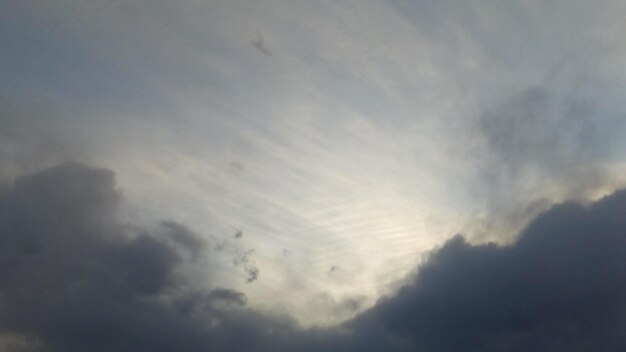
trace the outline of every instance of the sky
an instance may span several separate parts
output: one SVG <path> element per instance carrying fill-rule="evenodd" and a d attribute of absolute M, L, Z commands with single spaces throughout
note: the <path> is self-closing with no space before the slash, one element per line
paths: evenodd
<path fill-rule="evenodd" d="M 626 194 L 626 104 L 620 92 L 626 91 L 626 3 L 617 0 L 585 1 L 310 1 L 0 0 L 0 349 L 8 352 L 89 351 L 458 351 L 618 351 L 626 342 Z"/>

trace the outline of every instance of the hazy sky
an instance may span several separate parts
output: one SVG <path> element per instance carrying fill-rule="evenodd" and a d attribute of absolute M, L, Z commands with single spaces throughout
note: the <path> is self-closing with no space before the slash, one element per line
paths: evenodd
<path fill-rule="evenodd" d="M 573 218 L 607 233 L 606 246 L 625 252 L 623 219 L 605 208 L 622 207 L 624 195 L 598 201 L 626 184 L 626 20 L 626 3 L 619 1 L 324 1 L 0 0 L 0 140 L 1 218 L 6 274 L 0 268 L 0 342 L 18 351 L 33 349 L 57 351 L 127 351 L 142 345 L 125 339 L 138 333 L 139 323 L 164 313 L 162 325 L 141 332 L 148 336 L 166 330 L 173 334 L 162 347 L 184 336 L 193 351 L 212 347 L 233 351 L 247 348 L 228 339 L 228 330 L 249 332 L 258 338 L 257 350 L 289 350 L 315 340 L 317 348 L 340 351 L 415 348 L 437 351 L 458 351 L 445 337 L 469 338 L 478 352 L 524 346 L 542 351 L 558 346 L 572 348 L 610 347 L 625 341 L 623 314 L 609 322 L 593 305 L 576 317 L 588 322 L 600 315 L 607 329 L 601 333 L 574 324 L 569 331 L 561 320 L 539 314 L 561 286 L 529 303 L 510 308 L 511 315 L 528 306 L 528 316 L 480 321 L 471 319 L 493 298 L 491 289 L 514 290 L 517 286 L 545 284 L 546 278 L 525 277 L 522 263 L 559 240 L 575 242 L 549 278 L 567 277 L 568 267 L 595 273 L 577 247 L 589 239 L 562 237 Z M 121 324 L 123 313 L 109 319 L 90 309 L 74 321 L 55 312 L 69 303 L 45 296 L 46 264 L 60 276 L 50 294 L 72 295 L 70 287 L 81 287 L 77 267 L 84 266 L 97 283 L 76 294 L 88 308 L 95 297 L 132 296 L 125 314 L 136 313 L 137 321 Z M 462 300 L 441 297 L 443 311 L 432 312 L 425 301 L 450 290 L 480 297 L 459 311 L 477 327 L 460 334 L 450 322 Z M 625 312 L 623 287 L 592 281 L 599 288 L 579 295 L 607 300 L 607 307 Z M 485 285 L 483 292 L 446 285 L 472 257 L 467 278 Z M 152 314 L 144 313 L 146 299 L 192 307 L 193 319 L 173 308 Z M 28 318 L 40 307 L 69 326 L 65 336 L 48 323 Z M 107 331 L 99 341 L 69 327 L 91 320 L 94 331 Z M 565 200 L 597 205 L 568 213 L 551 207 Z M 608 263 L 607 280 L 626 279 L 620 259 Z M 36 263 L 25 264 L 20 255 L 40 256 L 47 240 L 54 250 Z M 504 337 L 483 331 L 501 323 L 516 331 Z M 552 327 L 570 344 L 551 342 L 548 330 Z M 492 269 L 488 263 L 505 266 L 491 278 L 478 274 Z M 282 339 L 257 328 L 285 329 Z M 574 292 L 562 311 L 580 304 Z M 491 336 L 480 343 L 471 339 L 482 333 Z M 415 318 L 396 318 L 406 308 Z M 554 220 L 554 225 L 534 219 L 539 215 Z M 196 312 L 197 304 L 208 307 L 205 315 Z M 133 290 L 104 289 L 118 284 Z"/>

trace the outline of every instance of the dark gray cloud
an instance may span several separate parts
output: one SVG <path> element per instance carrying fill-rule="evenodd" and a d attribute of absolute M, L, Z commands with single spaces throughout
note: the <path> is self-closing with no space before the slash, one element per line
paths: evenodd
<path fill-rule="evenodd" d="M 185 226 L 171 221 L 164 222 L 154 231 L 118 222 L 116 211 L 121 195 L 114 187 L 114 174 L 108 170 L 90 168 L 78 163 L 67 163 L 19 178 L 0 195 L 0 345 L 16 351 L 162 351 L 240 351 L 257 350 L 262 351 L 285 350 L 289 346 L 300 346 L 304 337 L 290 318 L 264 314 L 243 308 L 247 302 L 245 294 L 226 288 L 218 288 L 208 291 L 196 287 L 177 270 L 182 264 L 193 264 L 197 257 L 206 253 L 205 242 Z"/>
<path fill-rule="evenodd" d="M 198 236 L 181 224 L 165 221 L 155 232 L 120 223 L 115 214 L 120 195 L 114 188 L 114 174 L 109 171 L 68 163 L 20 178 L 0 196 L 0 335 L 22 351 L 30 340 L 40 351 L 296 351 L 527 351 L 619 351 L 626 342 L 626 191 L 620 191 L 588 206 L 572 203 L 557 205 L 534 220 L 510 247 L 493 244 L 471 245 L 458 235 L 433 253 L 412 279 L 393 296 L 382 299 L 372 308 L 340 326 L 302 330 L 291 318 L 247 309 L 245 294 L 225 288 L 202 291 L 175 269 L 184 262 L 192 265 L 205 246 Z"/>
<path fill-rule="evenodd" d="M 360 320 L 366 321 L 370 319 L 383 324 L 389 333 L 407 337 L 427 351 L 547 351 L 566 350 L 571 351 L 620 350 L 626 341 L 626 243 L 626 191 L 621 191 L 588 206 L 571 203 L 559 205 L 542 214 L 527 227 L 513 246 L 501 247 L 494 244 L 472 245 L 459 236 L 452 239 L 436 252 L 420 270 L 415 282 L 402 288 L 396 296 L 382 301 Z"/>
<path fill-rule="evenodd" d="M 51 350 L 78 351 L 83 350 L 102 351 L 144 349 L 167 350 L 189 339 L 189 343 L 202 339 L 199 330 L 191 326 L 187 329 L 176 328 L 184 321 L 172 310 L 155 302 L 157 298 L 174 289 L 173 268 L 183 260 L 179 251 L 192 250 L 180 241 L 171 241 L 167 238 L 116 222 L 115 212 L 120 196 L 113 188 L 114 180 L 113 173 L 106 170 L 88 168 L 79 164 L 69 163 L 45 170 L 37 174 L 21 178 L 0 198 L 0 289 L 3 299 L 0 316 L 2 328 L 11 332 L 32 334 L 46 342 Z M 176 230 L 171 226 L 167 232 L 172 235 Z M 186 236 L 177 231 L 172 237 Z"/>
<path fill-rule="evenodd" d="M 193 256 L 193 258 L 197 258 L 201 253 L 206 246 L 207 245 L 206 241 L 201 238 L 194 233 L 188 228 L 184 225 L 173 221 L 165 221 L 160 224 L 167 232 L 167 236 L 173 240 L 174 242 L 188 250 Z"/>
<path fill-rule="evenodd" d="M 205 351 L 209 345 L 208 324 L 204 324 L 193 314 L 217 298 L 233 300 L 240 303 L 245 299 L 234 292 L 215 290 L 207 294 L 187 293 L 189 283 L 175 274 L 176 267 L 186 261 L 193 261 L 196 254 L 202 250 L 202 241 L 185 226 L 167 221 L 154 232 L 116 221 L 116 208 L 121 195 L 114 189 L 114 177 L 111 171 L 90 168 L 72 162 L 20 178 L 0 198 L 0 326 L 4 332 L 35 337 L 52 351 L 123 351 L 140 350 L 169 351 L 174 350 Z M 193 309 L 179 309 L 184 303 Z"/>
<path fill-rule="evenodd" d="M 216 289 L 212 290 L 209 296 L 209 300 L 216 301 L 222 301 L 231 302 L 240 305 L 245 305 L 247 302 L 247 297 L 243 293 L 229 289 L 221 288 Z"/>

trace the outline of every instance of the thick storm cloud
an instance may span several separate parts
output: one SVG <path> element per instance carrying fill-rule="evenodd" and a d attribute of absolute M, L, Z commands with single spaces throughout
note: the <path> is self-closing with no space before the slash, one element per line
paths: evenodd
<path fill-rule="evenodd" d="M 151 230 L 119 222 L 116 214 L 121 195 L 114 187 L 114 174 L 109 170 L 92 168 L 76 163 L 67 163 L 22 177 L 0 195 L 0 346 L 11 352 L 34 351 L 248 351 L 253 350 L 270 351 L 309 346 L 314 349 L 323 344 L 335 344 L 334 333 L 300 332 L 291 318 L 245 309 L 247 298 L 243 293 L 227 288 L 205 289 L 198 287 L 179 270 L 183 264 L 194 265 L 208 247 L 202 238 L 183 225 L 172 221 L 165 221 L 157 229 Z M 324 335 L 322 340 L 308 338 L 313 334 Z"/>
<path fill-rule="evenodd" d="M 395 297 L 380 302 L 372 311 L 365 314 L 366 320 L 373 319 L 383 324 L 389 333 L 407 337 L 426 351 L 588 351 L 596 350 L 619 351 L 626 341 L 626 191 L 620 191 L 588 206 L 570 203 L 558 205 L 538 217 L 523 231 L 515 245 L 500 247 L 495 244 L 471 245 L 460 236 L 451 239 L 421 267 L 415 282 L 401 289 Z"/>
<path fill-rule="evenodd" d="M 0 326 L 4 332 L 30 337 L 53 351 L 170 351 L 174 350 L 191 351 L 206 350 L 209 339 L 205 329 L 208 325 L 197 320 L 191 312 L 202 307 L 205 311 L 212 308 L 205 304 L 212 300 L 233 300 L 239 305 L 245 304 L 245 296 L 236 292 L 217 289 L 204 295 L 194 291 L 187 281 L 175 272 L 179 263 L 194 261 L 202 247 L 203 241 L 186 227 L 172 222 L 165 222 L 153 232 L 116 221 L 116 209 L 121 195 L 114 189 L 114 174 L 107 170 L 89 168 L 77 163 L 66 163 L 20 179 L 0 197 Z"/>
<path fill-rule="evenodd" d="M 558 205 L 536 218 L 510 247 L 493 244 L 472 245 L 458 235 L 437 249 L 398 293 L 380 300 L 375 306 L 350 321 L 334 327 L 303 330 L 291 318 L 248 309 L 246 295 L 228 288 L 201 290 L 176 270 L 181 263 L 193 264 L 204 249 L 204 241 L 185 226 L 169 221 L 152 231 L 118 222 L 115 212 L 121 195 L 115 190 L 113 172 L 69 162 L 19 179 L 0 197 L 0 338 L 10 351 L 270 351 L 501 351 L 619 351 L 626 340 L 626 191 L 620 191 L 589 205 L 570 203 Z"/>

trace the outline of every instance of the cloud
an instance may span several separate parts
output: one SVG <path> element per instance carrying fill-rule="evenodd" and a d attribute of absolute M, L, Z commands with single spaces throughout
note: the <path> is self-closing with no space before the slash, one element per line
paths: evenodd
<path fill-rule="evenodd" d="M 246 249 L 238 242 L 233 242 L 229 240 L 224 240 L 220 242 L 213 248 L 216 253 L 223 253 L 232 258 L 232 265 L 235 267 L 240 267 L 247 276 L 246 283 L 251 283 L 258 279 L 260 271 L 256 264 L 254 257 L 255 253 L 255 249 Z"/>
<path fill-rule="evenodd" d="M 525 187 L 522 183 L 540 177 L 545 180 L 534 182 L 566 182 L 570 188 L 586 188 L 603 183 L 605 179 L 602 171 L 595 162 L 599 157 L 597 127 L 602 119 L 592 113 L 592 108 L 582 100 L 576 100 L 573 96 L 561 97 L 542 87 L 534 87 L 523 90 L 482 115 L 479 125 L 486 142 L 489 157 L 487 170 L 493 174 L 485 176 L 491 187 Z M 495 190 L 496 194 L 506 193 L 501 190 Z M 575 190 L 568 190 L 570 195 Z"/>
<path fill-rule="evenodd" d="M 504 240 L 510 239 L 538 213 L 546 210 L 556 202 L 568 199 L 591 200 L 623 183 L 614 168 L 607 162 L 614 140 L 606 137 L 611 116 L 603 111 L 596 101 L 583 95 L 552 88 L 547 84 L 521 89 L 480 112 L 476 125 L 480 147 L 473 150 L 478 166 L 475 199 L 483 198 L 486 216 L 480 220 L 483 234 Z"/>
<path fill-rule="evenodd" d="M 626 340 L 626 217 L 626 189 L 588 205 L 563 203 L 540 215 L 522 232 L 515 243 L 505 247 L 494 244 L 472 245 L 458 235 L 436 250 L 399 291 L 348 322 L 327 328 L 300 329 L 293 319 L 248 308 L 245 294 L 225 287 L 206 290 L 196 286 L 177 269 L 182 263 L 193 264 L 202 241 L 184 225 L 165 221 L 155 232 L 118 222 L 116 212 L 121 196 L 115 189 L 113 172 L 68 162 L 21 178 L 0 195 L 0 342 L 16 350 L 59 351 L 129 351 L 133 350 L 170 351 L 228 350 L 233 351 L 360 351 L 365 350 L 488 351 L 619 350 Z"/>
<path fill-rule="evenodd" d="M 38 297 L 45 278 L 67 285 L 46 272 L 74 272 L 107 285 L 101 296 L 122 295 L 135 320 L 173 321 L 171 327 L 189 325 L 204 340 L 232 351 L 250 334 L 258 349 L 300 348 L 304 345 L 327 350 L 380 349 L 415 343 L 414 334 L 397 333 L 380 318 L 369 328 L 362 317 L 336 328 L 300 331 L 289 318 L 268 316 L 254 307 L 282 308 L 303 324 L 339 322 L 367 308 L 387 287 L 413 267 L 420 253 L 435 247 L 469 221 L 485 228 L 464 230 L 470 238 L 509 240 L 536 215 L 562 199 L 587 194 L 597 186 L 613 189 L 604 172 L 623 160 L 623 55 L 623 3 L 548 2 L 457 3 L 452 1 L 311 3 L 277 1 L 272 7 L 241 2 L 184 1 L 171 4 L 141 0 L 116 4 L 65 1 L 17 1 L 2 12 L 0 41 L 6 48 L 0 76 L 0 154 L 0 177 L 7 178 L 67 159 L 87 161 L 115 169 L 131 208 L 151 218 L 182 219 L 186 225 L 167 221 L 152 228 L 122 223 L 115 213 L 117 199 L 88 215 L 82 211 L 98 206 L 98 197 L 65 201 L 62 196 L 42 196 L 47 208 L 35 211 L 25 204 L 18 226 L 3 238 L 8 247 L 6 258 L 28 267 L 8 266 L 3 270 L 21 278 L 29 297 Z M 73 349 L 45 327 L 7 327 L 6 343 L 17 346 L 35 335 L 57 350 Z M 200 229 L 210 247 L 233 235 L 229 223 L 246 229 L 246 237 L 216 253 L 203 250 L 207 244 L 189 228 Z M 256 32 L 263 32 L 265 47 L 276 55 L 264 57 L 249 43 Z M 217 286 L 233 291 L 232 300 L 210 298 Z M 7 209 L 17 209 L 23 196 L 12 196 L 19 200 L 4 200 Z M 55 242 L 63 243 L 54 255 L 41 252 Z M 41 188 L 49 191 L 66 181 L 54 179 Z M 24 262 L 24 258 L 43 257 L 53 264 Z M 20 293 L 3 294 L 0 299 L 11 303 Z M 232 265 L 252 247 L 257 253 Z M 73 331 L 69 323 L 55 325 L 64 331 Z M 238 297 L 235 290 L 245 291 L 246 305 Z M 66 212 L 76 212 L 76 219 L 64 219 Z M 284 247 L 289 255 L 275 260 Z M 354 305 L 351 297 L 368 297 Z M 145 311 L 157 312 L 144 320 Z M 328 272 L 336 263 L 342 269 Z M 18 192 L 11 186 L 4 193 Z M 96 320 L 106 320 L 88 312 Z"/>
<path fill-rule="evenodd" d="M 119 222 L 117 213 L 122 194 L 115 189 L 114 173 L 108 170 L 92 168 L 76 163 L 65 163 L 18 179 L 0 194 L 0 345 L 14 351 L 146 351 L 269 350 L 286 345 L 285 336 L 300 336 L 292 319 L 241 308 L 247 304 L 246 294 L 227 288 L 205 289 L 196 285 L 181 272 L 182 265 L 204 265 L 198 258 L 208 253 L 206 243 L 185 226 L 171 221 L 163 222 L 154 230 Z M 206 268 L 208 275 L 215 268 Z M 288 342 L 300 341 L 295 337 Z"/>
<path fill-rule="evenodd" d="M 571 350 L 583 351 L 600 350 L 618 351 L 623 345 L 626 337 L 623 329 L 626 323 L 626 219 L 623 215 L 626 210 L 626 191 L 620 191 L 588 206 L 572 203 L 559 204 L 538 217 L 523 231 L 515 244 L 504 247 L 495 244 L 471 245 L 460 236 L 451 239 L 422 266 L 413 283 L 402 288 L 396 296 L 381 301 L 360 319 L 364 321 L 371 319 L 382 324 L 389 333 L 406 337 L 425 350 L 448 351 L 538 351 Z"/>
<path fill-rule="evenodd" d="M 186 226 L 173 221 L 165 221 L 160 224 L 167 232 L 168 237 L 172 239 L 177 244 L 181 246 L 187 250 L 196 258 L 200 255 L 202 251 L 207 245 L 206 241 L 193 232 Z"/>
<path fill-rule="evenodd" d="M 248 277 L 247 278 L 246 282 L 250 283 L 258 279 L 260 272 L 255 263 L 252 257 L 255 252 L 253 249 L 245 250 L 241 250 L 237 249 L 233 263 L 236 266 L 242 266 Z"/>
<path fill-rule="evenodd" d="M 0 87 L 15 96 L 21 111 L 1 120 L 3 174 L 11 160 L 30 170 L 62 160 L 81 160 L 115 169 L 129 199 L 151 217 L 184 219 L 186 225 L 225 238 L 229 224 L 247 229 L 241 245 L 258 250 L 254 258 L 263 274 L 246 291 L 252 305 L 274 298 L 274 305 L 287 306 L 301 321 L 327 315 L 309 311 L 307 301 L 321 289 L 346 297 L 364 292 L 373 298 L 414 265 L 416 254 L 434 247 L 469 221 L 468 237 L 508 240 L 537 213 L 554 203 L 602 183 L 600 150 L 615 151 L 623 133 L 623 99 L 622 2 L 606 1 L 600 6 L 584 2 L 504 2 L 497 4 L 447 1 L 393 2 L 354 1 L 317 3 L 278 1 L 271 6 L 243 1 L 180 1 L 175 4 L 142 0 L 120 3 L 63 1 L 13 1 L 1 15 L 5 29 L 0 39 L 6 48 Z M 294 254 L 291 265 L 274 265 L 273 248 L 289 248 Z M 327 275 L 327 269 L 339 262 L 349 280 Z M 262 45 L 275 54 L 266 57 L 250 44 L 262 32 Z M 51 103 L 30 109 L 38 96 Z M 613 130 L 613 134 L 595 135 L 595 128 Z M 242 286 L 249 276 L 241 264 Z M 292 285 L 298 275 L 306 285 Z M 62 108 L 50 115 L 48 105 Z M 616 119 L 600 119 L 606 113 Z"/>
<path fill-rule="evenodd" d="M 212 290 L 209 296 L 209 301 L 224 301 L 231 302 L 235 303 L 239 305 L 245 305 L 247 301 L 245 294 L 230 289 L 219 288 Z"/>
<path fill-rule="evenodd" d="M 89 154 L 83 144 L 83 136 L 78 135 L 76 125 L 68 117 L 63 115 L 59 107 L 48 101 L 43 100 L 38 97 L 16 98 L 14 94 L 0 84 L 0 124 L 2 128 L 0 132 L 0 162 L 3 166 L 0 172 L 0 178 L 10 179 L 24 172 L 29 172 L 37 169 L 44 165 L 51 165 L 65 160 L 85 159 Z"/>
<path fill-rule="evenodd" d="M 201 250 L 201 240 L 184 226 L 167 221 L 155 232 L 117 222 L 116 211 L 121 195 L 115 190 L 113 173 L 107 170 L 90 168 L 76 163 L 66 163 L 19 179 L 0 198 L 0 325 L 5 333 L 35 337 L 52 351 L 124 351 L 142 349 L 161 351 L 177 349 L 188 351 L 206 350 L 208 335 L 202 325 L 188 311 L 177 309 L 184 302 L 198 308 L 203 305 L 202 295 L 189 295 L 185 290 L 190 284 L 175 270 L 181 263 L 195 260 L 193 254 Z M 227 299 L 226 292 L 230 292 L 230 299 L 240 303 L 244 298 L 230 291 L 213 290 L 206 300 Z"/>

